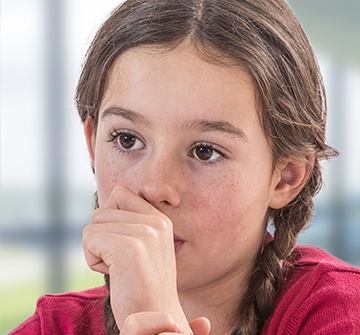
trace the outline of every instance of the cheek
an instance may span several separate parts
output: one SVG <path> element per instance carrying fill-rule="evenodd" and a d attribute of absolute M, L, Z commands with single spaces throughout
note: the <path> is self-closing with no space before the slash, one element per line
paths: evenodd
<path fill-rule="evenodd" d="M 199 230 L 210 237 L 211 235 L 231 232 L 231 236 L 235 240 L 239 235 L 257 233 L 262 234 L 265 219 L 268 206 L 268 190 L 264 187 L 265 181 L 256 180 L 250 176 L 241 175 L 229 172 L 224 178 L 219 179 L 215 179 L 204 184 L 199 184 L 192 188 L 195 191 L 190 195 L 188 200 L 192 215 L 198 223 Z"/>
<path fill-rule="evenodd" d="M 133 182 L 136 177 L 136 171 L 132 168 L 119 164 L 119 160 L 113 160 L 107 155 L 103 155 L 99 152 L 96 159 L 95 164 L 95 177 L 97 186 L 98 196 L 99 203 L 100 207 L 105 205 L 111 193 L 116 186 L 126 186 L 132 189 Z"/>
<path fill-rule="evenodd" d="M 201 230 L 203 230 L 205 234 L 218 234 L 225 230 L 229 230 L 229 225 L 234 225 L 241 213 L 241 204 L 245 203 L 241 200 L 242 188 L 241 182 L 231 174 L 227 174 L 222 178 L 211 178 L 211 180 L 204 180 L 200 183 L 194 183 L 190 189 L 193 190 L 186 198 L 189 207 L 191 207 L 191 212 L 194 219 L 199 225 Z"/>

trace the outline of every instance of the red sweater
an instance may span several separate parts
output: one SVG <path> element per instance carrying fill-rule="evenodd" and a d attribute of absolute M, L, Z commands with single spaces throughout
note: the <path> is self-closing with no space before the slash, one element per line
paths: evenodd
<path fill-rule="evenodd" d="M 283 334 L 324 335 L 360 334 L 360 269 L 355 268 L 337 259 L 318 248 L 301 246 L 296 249 L 299 254 L 278 297 L 273 313 L 265 323 L 261 333 L 263 335 Z M 8 335 L 58 335 L 62 334 L 71 335 L 104 335 L 102 312 L 102 302 L 107 293 L 106 288 L 102 287 L 81 292 L 56 295 L 46 295 L 38 300 L 35 314 Z"/>

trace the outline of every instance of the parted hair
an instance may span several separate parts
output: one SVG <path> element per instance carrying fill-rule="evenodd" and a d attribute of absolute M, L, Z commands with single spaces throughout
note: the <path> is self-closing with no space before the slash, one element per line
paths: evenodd
<path fill-rule="evenodd" d="M 326 98 L 322 79 L 314 53 L 300 24 L 285 1 L 281 0 L 127 0 L 114 10 L 98 31 L 88 51 L 78 85 L 76 95 L 77 108 L 83 122 L 90 115 L 96 128 L 98 120 L 99 107 L 102 100 L 111 68 L 117 58 L 126 50 L 142 45 L 161 47 L 169 50 L 188 40 L 204 60 L 228 66 L 241 66 L 251 74 L 257 95 L 258 115 L 273 156 L 273 166 L 288 158 L 300 159 L 312 154 L 315 159 L 309 178 L 299 194 L 285 208 L 269 210 L 268 222 L 274 226 L 274 237 L 259 253 L 254 267 L 249 275 L 247 290 L 239 302 L 236 322 L 231 327 L 231 335 L 248 335 L 259 334 L 264 323 L 272 311 L 276 297 L 286 276 L 288 261 L 292 254 L 298 234 L 309 224 L 313 210 L 313 198 L 322 186 L 321 160 L 337 156 L 337 151 L 326 144 L 325 136 L 326 120 Z M 108 297 L 104 304 L 104 319 L 107 335 L 119 334 Z M 106 275 L 106 283 L 109 289 L 109 279 Z"/>

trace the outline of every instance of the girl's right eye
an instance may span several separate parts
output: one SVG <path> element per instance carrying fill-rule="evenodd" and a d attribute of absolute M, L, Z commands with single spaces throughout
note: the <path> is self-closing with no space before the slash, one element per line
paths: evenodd
<path fill-rule="evenodd" d="M 136 135 L 129 131 L 121 130 L 116 130 L 111 133 L 109 142 L 113 142 L 116 148 L 122 152 L 128 152 L 138 150 L 145 148 L 145 143 Z"/>

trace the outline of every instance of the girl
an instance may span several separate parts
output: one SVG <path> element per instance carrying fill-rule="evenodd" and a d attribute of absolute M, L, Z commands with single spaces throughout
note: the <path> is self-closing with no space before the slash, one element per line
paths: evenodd
<path fill-rule="evenodd" d="M 83 292 L 44 297 L 39 300 L 36 313 L 11 334 L 105 334 L 143 335 L 185 333 L 230 335 L 272 334 L 360 334 L 358 305 L 360 301 L 359 289 L 360 271 L 315 248 L 296 245 L 296 238 L 312 217 L 313 198 L 322 185 L 320 161 L 338 154 L 325 141 L 326 105 L 323 84 L 312 50 L 300 25 L 287 5 L 281 0 L 128 0 L 117 8 L 100 29 L 90 47 L 78 86 L 76 99 L 98 188 L 97 201 L 91 224 L 84 229 L 83 242 L 86 260 L 91 269 L 105 274 L 106 286 Z M 266 232 L 269 224 L 274 226 L 274 237 Z"/>

